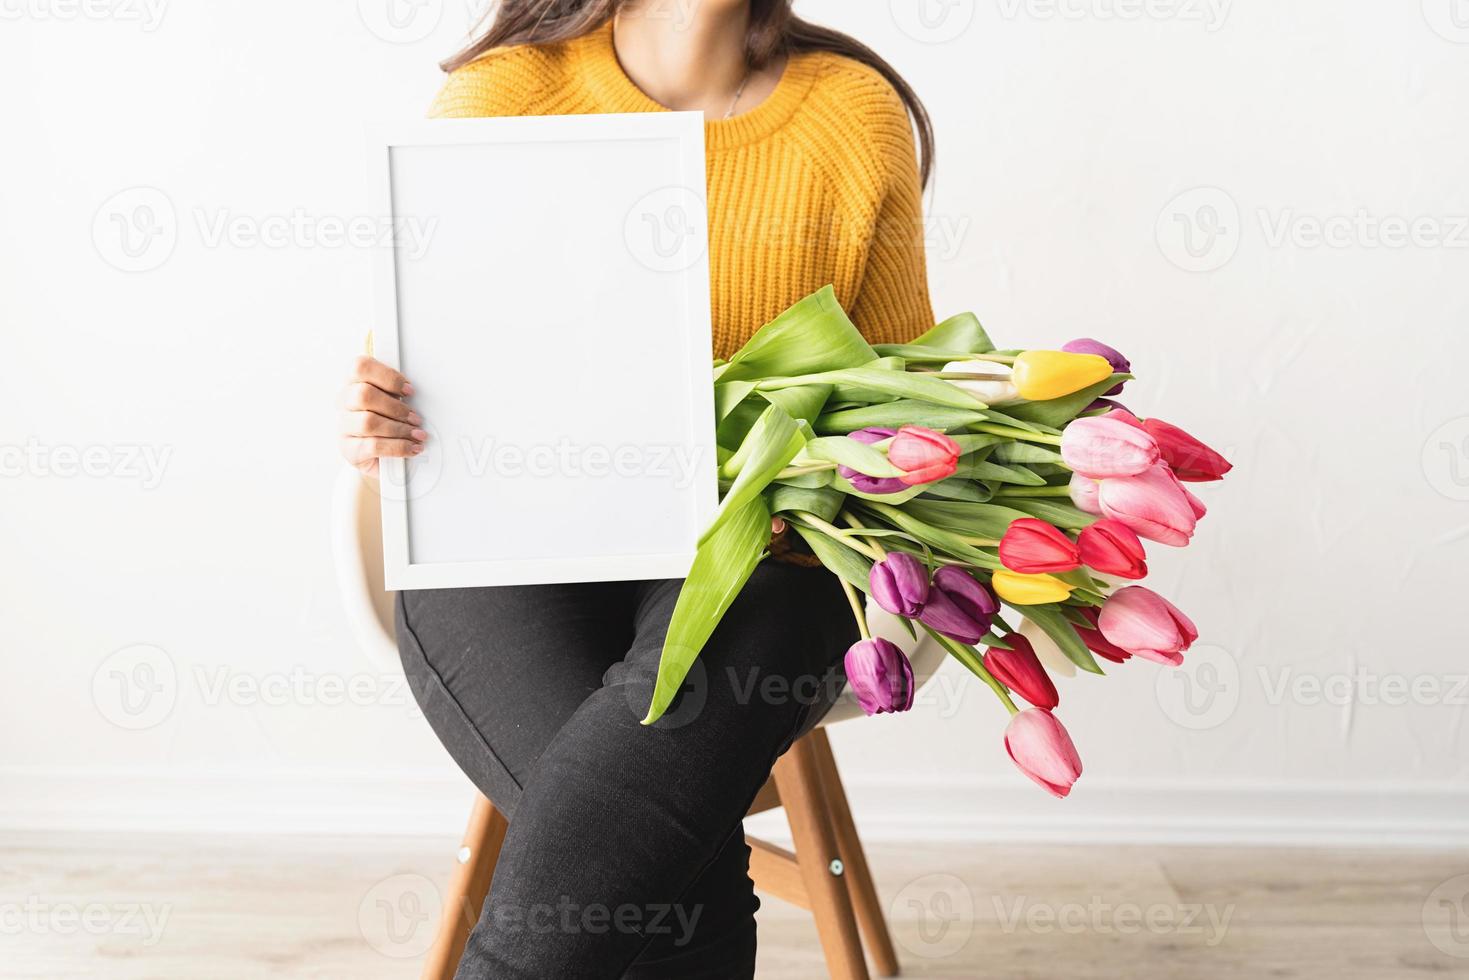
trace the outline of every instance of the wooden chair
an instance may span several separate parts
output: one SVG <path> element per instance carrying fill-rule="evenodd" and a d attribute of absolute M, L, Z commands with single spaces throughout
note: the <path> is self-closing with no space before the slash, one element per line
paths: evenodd
<path fill-rule="evenodd" d="M 793 851 L 750 836 L 750 873 L 757 889 L 812 911 L 829 973 L 836 980 L 867 980 L 869 974 L 863 951 L 863 941 L 878 976 L 896 976 L 900 967 L 824 727 L 863 715 L 849 691 L 812 732 L 797 741 L 777 762 L 750 810 L 751 815 L 783 806 L 790 826 Z M 382 671 L 401 670 L 393 630 L 393 596 L 383 589 L 380 510 L 375 486 L 346 469 L 336 485 L 332 516 L 334 551 L 342 600 L 357 642 Z M 451 980 L 486 897 L 509 822 L 488 799 L 477 793 L 470 820 L 457 854 L 436 939 L 425 958 L 422 980 Z M 874 607 L 868 611 L 872 630 L 910 649 L 917 684 L 925 684 L 943 661 L 943 651 L 930 641 L 914 642 L 894 619 Z"/>

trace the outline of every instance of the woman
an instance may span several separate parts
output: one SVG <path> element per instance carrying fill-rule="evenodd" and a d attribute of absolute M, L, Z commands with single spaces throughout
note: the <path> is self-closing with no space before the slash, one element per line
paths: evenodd
<path fill-rule="evenodd" d="M 399 642 L 407 674 L 429 721 L 461 767 L 511 820 L 485 912 L 472 936 L 458 976 L 555 980 L 586 977 L 749 978 L 755 970 L 755 908 L 741 820 L 777 757 L 828 708 L 839 685 L 842 654 L 856 638 L 846 600 L 834 577 L 793 554 L 779 526 L 771 547 L 786 560 L 764 562 L 709 641 L 689 686 L 658 725 L 641 727 L 679 580 L 405 592 L 397 605 Z M 931 126 L 917 97 L 889 66 L 857 41 L 794 18 L 789 0 L 503 0 L 486 35 L 445 65 L 450 75 L 432 110 L 436 117 L 701 110 L 706 117 L 715 353 L 728 358 L 762 323 L 828 282 L 870 342 L 905 341 L 932 326 L 922 248 L 920 195 L 931 157 Z M 347 393 L 346 458 L 368 475 L 381 456 L 415 456 L 427 438 L 406 378 L 376 361 L 361 359 Z M 921 169 L 912 136 L 915 121 L 925 153 Z"/>

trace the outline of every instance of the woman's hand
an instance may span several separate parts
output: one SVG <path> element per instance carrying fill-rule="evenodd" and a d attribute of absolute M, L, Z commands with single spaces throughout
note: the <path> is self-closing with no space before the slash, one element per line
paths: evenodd
<path fill-rule="evenodd" d="M 422 418 L 401 399 L 413 395 L 413 386 L 397 371 L 364 354 L 356 358 L 351 377 L 342 397 L 344 413 L 341 447 L 343 457 L 364 475 L 375 476 L 378 472 L 378 460 L 382 457 L 411 457 L 421 453 L 428 434 L 422 427 Z"/>

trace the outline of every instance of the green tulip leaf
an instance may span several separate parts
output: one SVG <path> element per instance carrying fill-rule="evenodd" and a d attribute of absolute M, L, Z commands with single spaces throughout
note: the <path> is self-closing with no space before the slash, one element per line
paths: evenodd
<path fill-rule="evenodd" d="M 1077 667 L 1095 674 L 1104 673 L 1089 649 L 1067 621 L 1060 608 L 1054 604 L 1024 606 L 1023 615 L 1042 629 Z"/>
<path fill-rule="evenodd" d="M 820 561 L 825 568 L 864 592 L 868 591 L 872 562 L 850 547 L 835 541 L 819 530 L 805 526 L 798 520 L 793 519 L 790 523 Z"/>
<path fill-rule="evenodd" d="M 837 301 L 832 286 L 827 286 L 801 300 L 758 331 L 731 359 L 720 378 L 725 381 L 798 375 L 858 366 L 872 362 L 878 355 L 865 340 Z"/>
<path fill-rule="evenodd" d="M 734 510 L 699 544 L 693 564 L 676 601 L 661 654 L 652 700 L 643 724 L 651 724 L 661 717 L 678 693 L 689 671 L 704 645 L 755 569 L 770 537 L 770 514 L 762 497 L 756 496 Z"/>
<path fill-rule="evenodd" d="M 713 535 L 732 514 L 741 510 L 751 500 L 759 496 L 777 475 L 805 445 L 806 438 L 797 422 L 779 406 L 770 405 L 755 424 L 738 451 L 725 465 L 721 475 L 727 476 L 734 472 L 734 480 L 720 504 L 713 522 L 700 539 L 701 543 Z"/>
<path fill-rule="evenodd" d="M 958 409 L 910 399 L 899 400 L 857 408 L 825 412 L 814 424 L 815 431 L 821 435 L 846 433 L 869 427 L 876 427 L 897 429 L 905 425 L 918 425 L 941 431 L 987 420 L 986 413 L 978 410 Z"/>

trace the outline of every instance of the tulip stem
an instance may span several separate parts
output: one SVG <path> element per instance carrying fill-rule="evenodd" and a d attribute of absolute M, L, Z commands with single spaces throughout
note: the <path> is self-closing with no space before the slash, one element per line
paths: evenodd
<path fill-rule="evenodd" d="M 992 354 L 965 354 L 956 356 L 950 360 L 971 361 L 986 361 L 1007 364 L 1014 364 L 1019 356 Z"/>
<path fill-rule="evenodd" d="M 995 423 L 982 422 L 969 424 L 968 429 L 973 432 L 992 434 L 1014 439 L 1041 443 L 1056 446 L 1062 446 L 1062 436 L 1043 433 L 1039 433 Z"/>
<path fill-rule="evenodd" d="M 1007 709 L 1011 715 L 1017 714 L 1019 710 L 1010 696 L 1008 690 L 993 677 L 984 666 L 982 658 L 973 650 L 937 632 L 925 624 L 921 624 L 928 634 L 940 643 L 956 659 L 991 688 Z"/>
<path fill-rule="evenodd" d="M 837 576 L 843 587 L 852 610 L 862 639 L 867 640 L 871 639 L 871 634 L 866 618 L 863 603 L 859 598 L 855 588 L 845 579 Z"/>
<path fill-rule="evenodd" d="M 967 544 L 978 547 L 998 547 L 1000 542 L 998 540 L 976 537 L 960 537 L 960 540 Z"/>
<path fill-rule="evenodd" d="M 836 469 L 837 464 L 829 462 L 822 462 L 789 467 L 777 473 L 773 480 L 782 480 Z"/>
<path fill-rule="evenodd" d="M 1070 497 L 1070 486 L 1060 485 L 1062 486 L 1025 486 L 1001 487 L 994 492 L 994 496 L 1015 497 Z"/>
<path fill-rule="evenodd" d="M 878 560 L 880 561 L 886 558 L 886 552 L 878 540 L 874 538 L 864 536 L 863 541 L 871 547 L 879 556 Z M 849 526 L 855 530 L 860 531 L 866 530 L 860 521 L 849 512 L 843 511 L 841 515 Z"/>
<path fill-rule="evenodd" d="M 829 537 L 841 543 L 875 561 L 881 561 L 884 556 L 872 548 L 854 539 L 852 533 L 837 527 L 808 512 L 795 512 L 793 516 L 819 530 L 823 532 Z"/>

